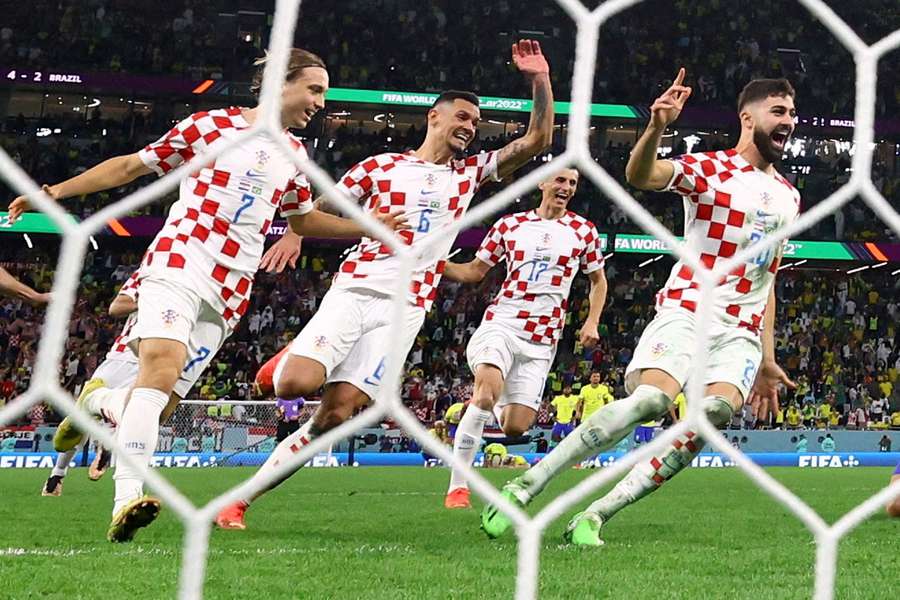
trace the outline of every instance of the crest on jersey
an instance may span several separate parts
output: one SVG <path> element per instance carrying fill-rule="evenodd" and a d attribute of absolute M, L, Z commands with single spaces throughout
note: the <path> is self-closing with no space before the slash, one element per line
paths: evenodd
<path fill-rule="evenodd" d="M 270 157 L 264 150 L 258 150 L 256 154 L 257 163 L 254 169 L 258 171 L 263 171 Z"/>
<path fill-rule="evenodd" d="M 172 327 L 175 323 L 179 315 L 175 310 L 171 309 L 163 310 L 161 314 L 162 321 L 165 327 Z"/>
<path fill-rule="evenodd" d="M 760 196 L 760 200 L 764 208 L 768 209 L 773 201 L 773 198 L 768 192 L 764 191 Z"/>
<path fill-rule="evenodd" d="M 537 246 L 536 251 L 539 252 L 544 251 L 549 249 L 552 239 L 551 234 L 545 232 L 541 237 Z"/>
<path fill-rule="evenodd" d="M 326 336 L 316 336 L 313 341 L 315 349 L 318 351 L 322 351 L 328 344 L 328 340 Z"/>
<path fill-rule="evenodd" d="M 658 359 L 667 352 L 669 347 L 666 343 L 662 342 L 658 342 L 651 347 L 651 357 L 654 359 Z"/>
<path fill-rule="evenodd" d="M 435 175 L 431 173 L 428 173 L 425 178 L 426 186 L 429 187 L 433 187 L 436 185 L 437 179 Z"/>

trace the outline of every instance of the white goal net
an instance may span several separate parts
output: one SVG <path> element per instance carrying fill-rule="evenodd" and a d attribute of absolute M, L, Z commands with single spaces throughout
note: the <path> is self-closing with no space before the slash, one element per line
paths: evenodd
<path fill-rule="evenodd" d="M 850 181 L 788 226 L 709 270 L 593 160 L 589 152 L 590 104 L 600 28 L 612 16 L 636 4 L 639 0 L 609 0 L 591 12 L 576 0 L 557 0 L 577 25 L 576 59 L 565 152 L 503 189 L 448 228 L 449 237 L 499 211 L 563 166 L 575 166 L 648 233 L 663 241 L 702 278 L 702 297 L 697 322 L 707 321 L 716 281 L 756 254 L 770 249 L 816 223 L 858 195 L 900 236 L 900 217 L 876 189 L 871 178 L 877 65 L 880 58 L 900 44 L 900 29 L 870 47 L 821 0 L 799 0 L 812 16 L 822 22 L 852 54 L 856 66 L 855 151 Z M 414 252 L 347 198 L 335 191 L 333 180 L 312 161 L 301 161 L 280 134 L 280 92 L 300 4 L 299 0 L 278 0 L 260 101 L 263 117 L 231 144 L 198 156 L 174 171 L 77 224 L 68 218 L 66 212 L 50 200 L 5 152 L 0 151 L 0 173 L 19 193 L 27 193 L 37 208 L 48 215 L 63 233 L 60 257 L 30 388 L 22 396 L 0 409 L 0 425 L 11 421 L 38 402 L 49 401 L 97 440 L 120 451 L 119 460 L 130 461 L 108 432 L 76 408 L 72 398 L 59 384 L 59 369 L 88 241 L 109 219 L 121 217 L 174 189 L 185 175 L 250 137 L 269 134 L 318 188 L 345 213 L 364 224 L 373 236 L 385 241 L 402 261 L 404 274 L 396 283 L 392 338 L 399 339 L 403 304 L 412 268 L 429 250 Z M 705 334 L 699 335 L 694 375 L 687 390 L 689 417 L 613 465 L 592 474 L 531 517 L 505 500 L 491 484 L 468 465 L 460 465 L 477 494 L 500 507 L 514 521 L 519 542 L 516 598 L 523 600 L 537 597 L 541 537 L 546 527 L 587 494 L 620 477 L 636 463 L 663 449 L 688 428 L 698 431 L 713 447 L 729 457 L 755 484 L 789 510 L 809 528 L 817 544 L 814 598 L 822 600 L 833 598 L 838 541 L 900 491 L 900 481 L 880 491 L 829 526 L 812 508 L 728 443 L 699 410 L 701 393 L 708 339 Z M 398 346 L 392 349 L 386 363 L 383 392 L 367 410 L 317 439 L 273 472 L 261 485 L 271 483 L 358 430 L 375 425 L 387 414 L 425 449 L 448 464 L 455 464 L 451 451 L 431 436 L 400 400 L 400 377 L 405 358 Z M 178 597 L 186 599 L 202 598 L 210 532 L 214 517 L 221 509 L 251 491 L 246 481 L 203 506 L 196 506 L 164 478 L 143 466 L 136 465 L 144 474 L 148 485 L 186 526 Z"/>

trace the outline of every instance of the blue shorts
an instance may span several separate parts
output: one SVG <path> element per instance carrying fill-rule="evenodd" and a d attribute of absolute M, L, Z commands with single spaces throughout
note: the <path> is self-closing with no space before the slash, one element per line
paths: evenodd
<path fill-rule="evenodd" d="M 899 462 L 893 473 L 893 475 L 900 475 L 900 464 Z"/>
<path fill-rule="evenodd" d="M 654 427 L 639 426 L 635 429 L 634 436 L 634 441 L 637 443 L 645 443 L 649 442 L 653 439 Z"/>
<path fill-rule="evenodd" d="M 551 434 L 552 437 L 557 437 L 562 438 L 570 434 L 574 430 L 574 426 L 571 422 L 564 424 L 556 423 L 553 427 Z"/>
<path fill-rule="evenodd" d="M 450 424 L 448 428 L 448 434 L 450 439 L 455 439 L 455 435 L 457 430 L 458 425 L 456 424 Z"/>

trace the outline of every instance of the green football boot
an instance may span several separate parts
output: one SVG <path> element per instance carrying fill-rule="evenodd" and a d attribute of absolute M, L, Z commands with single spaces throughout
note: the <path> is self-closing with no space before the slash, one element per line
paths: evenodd
<path fill-rule="evenodd" d="M 495 505 L 486 505 L 481 514 L 481 529 L 485 532 L 487 536 L 493 539 L 497 538 L 504 534 L 513 524 L 511 519 L 502 512 Z M 501 495 L 514 505 L 524 509 L 530 499 L 526 490 L 519 482 L 521 478 L 516 478 L 504 485 L 501 491 Z"/>
<path fill-rule="evenodd" d="M 71 419 L 67 416 L 63 420 L 58 427 L 53 439 L 53 443 L 54 449 L 58 452 L 65 452 L 74 448 L 84 439 L 84 433 L 79 430 Z M 85 405 L 87 399 L 90 394 L 98 389 L 107 386 L 102 378 L 93 378 L 86 383 L 83 388 L 76 401 L 76 405 L 79 409 L 86 410 Z"/>
<path fill-rule="evenodd" d="M 602 518 L 597 514 L 590 512 L 582 512 L 575 515 L 570 521 L 563 536 L 566 543 L 581 546 L 591 546 L 596 547 L 604 545 L 604 541 L 600 537 L 600 530 L 603 524 Z"/>

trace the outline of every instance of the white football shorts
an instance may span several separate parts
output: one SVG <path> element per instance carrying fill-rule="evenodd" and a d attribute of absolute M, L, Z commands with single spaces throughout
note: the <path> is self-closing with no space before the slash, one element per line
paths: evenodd
<path fill-rule="evenodd" d="M 500 399 L 495 406 L 494 412 L 499 421 L 502 408 L 510 404 L 520 404 L 539 411 L 547 377 L 555 356 L 556 346 L 552 345 L 534 343 L 519 336 L 510 328 L 490 322 L 482 322 L 469 341 L 466 351 L 469 366 L 474 374 L 478 365 L 485 364 L 494 366 L 500 370 L 504 379 L 504 388 Z"/>
<path fill-rule="evenodd" d="M 692 363 L 695 351 L 697 322 L 694 313 L 676 308 L 660 310 L 656 316 L 646 327 L 635 350 L 634 355 L 626 370 L 626 389 L 629 394 L 637 387 L 641 370 L 646 369 L 659 369 L 669 374 L 683 387 L 697 366 Z M 760 337 L 747 329 L 713 323 L 709 335 L 709 350 L 703 377 L 704 385 L 720 382 L 729 383 L 738 388 L 746 401 L 761 362 L 762 348 Z"/>
<path fill-rule="evenodd" d="M 289 354 L 310 358 L 323 365 L 326 373 L 326 383 L 348 382 L 358 388 L 373 400 L 377 395 L 384 374 L 388 351 L 401 347 L 402 361 L 406 358 L 424 321 L 425 309 L 405 304 L 399 337 L 395 337 L 391 326 L 393 303 L 390 297 L 361 289 L 331 288 L 324 296 L 318 310 L 290 345 Z M 280 375 L 280 368 L 276 368 L 276 380 Z"/>

